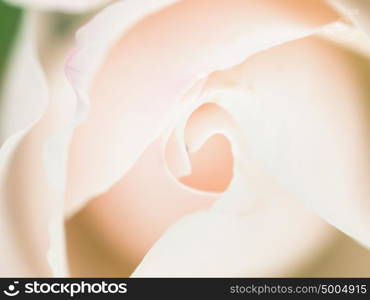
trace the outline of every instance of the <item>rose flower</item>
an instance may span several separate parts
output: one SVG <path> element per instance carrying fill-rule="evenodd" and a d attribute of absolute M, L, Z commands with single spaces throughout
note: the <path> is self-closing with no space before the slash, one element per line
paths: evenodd
<path fill-rule="evenodd" d="M 369 275 L 370 257 L 370 171 L 369 154 L 370 6 L 365 1 L 277 0 L 134 0 L 116 1 L 101 11 L 76 33 L 76 42 L 71 40 L 76 24 L 60 41 L 46 24 L 51 24 L 50 10 L 80 11 L 108 3 L 104 1 L 12 1 L 35 6 L 25 17 L 15 53 L 12 57 L 2 98 L 0 167 L 1 189 L 0 243 L 2 247 L 1 272 L 3 276 L 220 276 L 260 276 L 333 275 Z M 342 261 L 343 269 L 310 270 L 309 265 L 326 264 L 326 253 L 341 253 L 333 247 L 340 244 L 363 261 L 355 267 L 355 258 L 347 257 L 353 269 Z"/>

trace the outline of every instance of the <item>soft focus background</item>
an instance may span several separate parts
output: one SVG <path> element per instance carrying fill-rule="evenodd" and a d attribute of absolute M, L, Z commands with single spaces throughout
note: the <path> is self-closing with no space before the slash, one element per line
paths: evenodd
<path fill-rule="evenodd" d="M 125 261 L 114 256 L 113 252 L 100 236 L 94 229 L 96 225 L 88 212 L 94 204 L 93 202 L 66 223 L 68 251 L 73 276 L 129 276 L 139 261 Z M 284 276 L 335 277 L 351 276 L 370 277 L 370 252 L 336 229 L 332 228 L 333 233 L 327 247 L 319 252 L 316 258 L 306 262 L 304 269 L 294 270 L 288 274 L 280 274 Z M 0 1 L 0 102 L 8 63 L 11 56 L 20 27 L 22 17 L 24 13 L 21 8 L 12 7 Z M 74 27 L 85 19 L 82 15 L 69 16 L 55 13 L 44 13 L 49 25 L 55 26 L 53 34 L 58 35 L 73 35 Z M 263 249 L 267 252 L 272 249 Z"/>
<path fill-rule="evenodd" d="M 16 36 L 19 26 L 22 14 L 22 10 L 18 8 L 9 6 L 0 0 L 0 85 L 1 87 L 4 71 L 6 67 L 6 63 L 15 40 Z"/>

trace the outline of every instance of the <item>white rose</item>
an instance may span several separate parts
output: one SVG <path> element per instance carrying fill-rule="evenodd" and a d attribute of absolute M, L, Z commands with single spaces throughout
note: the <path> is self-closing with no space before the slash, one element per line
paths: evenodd
<path fill-rule="evenodd" d="M 103 235 L 108 248 L 120 259 L 136 266 L 146 252 L 151 248 L 133 276 L 281 276 L 295 271 L 329 242 L 333 234 L 329 223 L 366 246 L 370 246 L 370 229 L 368 116 L 364 108 L 369 96 L 365 82 L 369 75 L 370 43 L 366 35 L 368 7 L 362 1 L 262 0 L 145 0 L 126 0 L 110 5 L 77 33 L 77 45 L 67 60 L 66 72 L 75 92 L 75 98 L 62 76 L 59 63 L 46 67 L 47 83 L 34 59 L 35 76 L 30 99 L 33 104 L 32 115 L 15 125 L 8 125 L 18 119 L 21 110 L 6 114 L 4 124 L 7 139 L 0 151 L 1 205 L 5 275 L 68 275 L 62 219 L 75 215 L 83 208 L 97 235 Z"/>

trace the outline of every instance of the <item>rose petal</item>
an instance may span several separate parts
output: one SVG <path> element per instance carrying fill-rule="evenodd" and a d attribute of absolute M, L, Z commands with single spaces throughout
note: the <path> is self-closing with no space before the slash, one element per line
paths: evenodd
<path fill-rule="evenodd" d="M 111 1 L 112 0 L 5 0 L 8 2 L 15 5 L 20 5 L 37 9 L 41 10 L 45 10 L 73 12 L 81 12 L 101 6 Z"/>
<path fill-rule="evenodd" d="M 137 277 L 196 277 L 261 276 L 293 276 L 303 262 L 308 262 L 310 255 L 314 256 L 320 248 L 325 246 L 325 240 L 329 237 L 330 229 L 314 215 L 305 209 L 302 204 L 276 189 L 271 190 L 271 184 L 269 192 L 276 194 L 273 202 L 263 209 L 254 211 L 247 215 L 238 217 L 233 214 L 221 213 L 213 210 L 195 213 L 183 218 L 170 228 L 147 254 L 132 276 Z M 245 193 L 245 200 L 248 200 L 250 193 Z M 272 246 L 275 251 L 270 251 Z"/>
<path fill-rule="evenodd" d="M 186 98 L 182 103 L 183 107 L 174 118 L 173 123 L 156 141 L 147 148 L 134 165 L 108 192 L 90 201 L 82 213 L 84 220 L 88 222 L 88 230 L 95 232 L 95 236 L 99 237 L 99 243 L 104 244 L 110 255 L 119 261 L 122 272 L 128 276 L 153 244 L 168 226 L 184 215 L 200 209 L 209 207 L 220 194 L 198 191 L 178 182 L 177 177 L 191 173 L 191 167 L 187 153 L 179 138 L 184 135 L 180 128 L 184 129 L 190 115 L 200 104 L 196 102 L 200 91 L 200 86 L 189 92 Z M 75 240 L 71 249 L 71 257 L 75 261 L 74 270 L 79 270 L 77 274 L 85 274 L 90 267 L 96 265 L 95 260 L 87 260 L 86 256 L 81 257 L 77 250 L 82 246 L 79 240 Z M 135 230 L 136 234 L 132 236 L 132 230 Z M 177 125 L 176 132 L 172 129 Z"/>
<path fill-rule="evenodd" d="M 1 266 L 0 275 L 9 277 L 60 276 L 65 276 L 67 272 L 67 266 L 65 258 L 63 204 L 64 167 L 66 158 L 68 141 L 71 129 L 71 120 L 74 114 L 75 104 L 73 100 L 73 92 L 62 72 L 55 76 L 50 76 L 47 83 L 38 59 L 37 33 L 39 28 L 39 15 L 31 13 L 25 19 L 18 49 L 10 67 L 14 66 L 9 75 L 9 90 L 5 93 L 3 122 L 5 142 L 0 150 L 0 214 L 0 223 Z M 54 53 L 59 64 L 58 68 L 62 68 L 63 60 Z"/>
<path fill-rule="evenodd" d="M 129 261 L 135 264 L 166 228 L 179 217 L 187 213 L 204 208 L 204 200 L 208 198 L 206 193 L 200 193 L 195 190 L 181 187 L 168 172 L 163 172 L 165 163 L 163 159 L 163 149 L 156 143 L 147 149 L 134 167 L 107 193 L 91 202 L 86 210 L 90 217 L 90 230 L 98 232 L 101 240 L 120 261 Z M 283 242 L 276 246 L 279 253 L 285 253 L 286 260 L 271 264 L 253 265 L 253 270 L 249 271 L 249 267 L 259 257 L 254 255 L 253 262 L 247 262 L 238 274 L 239 266 L 230 273 L 232 266 L 228 269 L 220 268 L 213 273 L 206 267 L 202 269 L 193 266 L 199 260 L 190 256 L 185 257 L 189 268 L 194 267 L 191 271 L 184 269 L 181 262 L 175 264 L 180 268 L 174 273 L 169 272 L 166 261 L 162 269 L 154 270 L 150 274 L 145 270 L 142 276 L 212 276 L 220 276 L 234 274 L 246 276 L 254 273 L 266 276 L 273 274 L 288 274 L 290 268 L 296 270 L 299 265 L 299 259 L 305 256 L 303 252 L 309 248 L 309 252 L 317 253 L 311 250 L 315 245 L 325 246 L 323 238 L 329 236 L 330 231 L 327 226 L 311 213 L 299 209 L 300 205 L 286 206 L 293 201 L 285 200 L 286 195 L 271 188 L 265 177 L 259 177 L 259 185 L 255 179 L 257 173 L 249 164 L 248 168 L 254 180 L 252 185 L 250 178 L 241 180 L 239 176 L 234 177 L 232 185 L 218 203 L 213 208 L 211 214 L 228 213 L 227 218 L 238 220 L 240 215 L 245 215 L 251 212 L 262 216 L 261 226 L 267 226 L 264 230 L 269 231 L 268 226 L 281 230 L 280 234 L 289 234 L 290 242 L 301 247 L 293 247 Z M 211 140 L 213 135 L 221 133 L 231 137 L 235 135 L 233 122 L 225 112 L 214 104 L 201 105 L 187 120 L 186 132 L 185 136 L 189 151 L 198 151 L 207 140 Z M 271 200 L 275 200 L 270 208 L 271 212 L 277 205 L 284 206 L 289 214 L 298 214 L 302 226 L 291 228 L 287 226 L 286 217 L 276 217 L 271 223 L 262 221 L 270 215 L 262 211 L 254 212 L 257 199 L 260 207 L 265 207 Z M 244 243 L 257 243 L 255 236 L 251 236 L 239 229 L 241 242 L 233 245 L 237 247 Z M 310 237 L 303 245 L 301 242 L 301 236 Z M 244 226 L 244 222 L 234 222 L 235 226 Z M 207 178 L 212 183 L 214 174 L 209 174 Z M 280 256 L 272 256 L 270 260 L 283 258 Z M 179 239 L 188 239 L 179 232 Z M 207 240 L 205 234 L 204 241 L 199 247 L 203 247 Z M 284 200 L 280 204 L 277 194 Z M 213 156 L 217 149 L 210 149 Z M 219 156 L 219 164 L 225 158 Z M 167 148 L 166 157 L 171 156 Z M 214 239 L 208 242 L 214 246 Z M 214 262 L 216 270 L 219 263 Z M 240 260 L 244 261 L 243 257 L 237 256 Z M 227 235 L 227 229 L 222 233 Z M 280 213 L 281 208 L 275 212 Z M 217 221 L 215 225 L 218 231 Z M 219 198 L 214 195 L 213 199 Z M 132 235 L 134 229 L 136 234 Z M 207 224 L 208 220 L 203 220 Z"/>
<path fill-rule="evenodd" d="M 34 247 L 41 240 L 31 243 L 34 245 L 24 245 L 25 227 L 33 223 L 30 219 L 31 215 L 23 214 L 19 210 L 31 205 L 28 201 L 24 203 L 16 199 L 15 193 L 19 188 L 15 178 L 11 181 L 11 174 L 14 167 L 14 156 L 23 140 L 37 120 L 41 117 L 42 113 L 46 108 L 47 98 L 47 85 L 37 58 L 34 40 L 36 27 L 36 16 L 28 15 L 25 19 L 17 51 L 12 59 L 14 69 L 10 68 L 10 72 L 5 85 L 7 88 L 4 94 L 1 130 L 4 143 L 0 151 L 1 189 L 1 215 L 0 219 L 1 225 L 0 244 L 2 249 L 1 264 L 1 270 L 2 276 L 31 276 L 35 274 L 48 274 L 48 268 L 46 260 L 46 253 L 37 253 L 41 246 Z M 26 95 L 30 99 L 29 104 L 35 109 L 29 109 L 27 102 L 23 103 Z M 13 196 L 9 197 L 10 190 L 13 190 Z M 40 239 L 40 235 L 36 235 L 35 239 Z M 24 220 L 23 226 L 18 224 Z M 19 71 L 24 68 L 24 73 Z M 34 200 L 31 196 L 28 200 Z M 45 256 L 40 258 L 40 254 Z M 31 262 L 30 257 L 34 258 Z"/>
<path fill-rule="evenodd" d="M 370 34 L 370 2 L 366 0 L 327 0 L 327 2 L 337 9 L 342 14 L 347 17 L 357 26 L 362 29 L 368 34 Z"/>
<path fill-rule="evenodd" d="M 201 97 L 211 99 L 231 113 L 243 130 L 242 140 L 233 140 L 243 148 L 237 153 L 233 181 L 224 195 L 210 210 L 186 216 L 168 230 L 148 253 L 133 275 L 141 277 L 240 276 L 281 276 L 304 260 L 302 255 L 315 249 L 330 232 L 305 206 L 314 210 L 327 221 L 368 246 L 370 218 L 368 181 L 370 177 L 367 136 L 368 114 L 364 113 L 364 105 L 369 94 L 364 93 L 367 87 L 358 82 L 358 76 L 369 76 L 369 69 L 356 74 L 355 61 L 359 66 L 366 61 L 317 38 L 306 38 L 269 49 L 253 56 L 237 67 L 214 73 L 206 87 L 206 93 Z M 272 244 L 275 251 L 262 251 L 270 248 Z M 323 68 L 323 62 L 331 67 Z"/>
<path fill-rule="evenodd" d="M 337 19 L 337 15 L 321 1 L 293 1 L 289 0 L 273 1 L 212 0 L 162 1 L 135 1 L 120 2 L 106 9 L 78 34 L 78 48 L 68 61 L 67 70 L 77 93 L 81 107 L 91 105 L 87 120 L 79 127 L 72 142 L 67 195 L 69 213 L 73 213 L 89 199 L 108 190 L 133 164 L 146 147 L 158 136 L 181 99 L 199 78 L 205 77 L 213 71 L 226 68 L 236 64 L 257 51 L 310 34 L 320 27 Z M 152 14 L 141 22 L 138 22 L 147 14 Z M 91 166 L 95 168 L 96 172 L 91 172 Z M 161 12 L 153 13 L 162 8 Z M 100 140 L 97 145 L 97 136 Z"/>
<path fill-rule="evenodd" d="M 10 61 L 8 71 L 4 80 L 3 89 L 1 95 L 0 141 L 0 146 L 12 135 L 28 127 L 41 117 L 47 106 L 47 83 L 44 77 L 40 63 L 36 55 L 35 37 L 37 28 L 37 16 L 34 14 L 25 15 L 22 25 L 22 30 L 16 44 L 16 48 Z M 33 82 L 28 82 L 31 77 Z"/>
<path fill-rule="evenodd" d="M 284 188 L 292 193 L 297 200 L 301 200 L 328 222 L 365 245 L 370 247 L 370 218 L 369 187 L 370 173 L 368 133 L 369 127 L 369 118 L 367 102 L 369 98 L 367 81 L 370 76 L 370 67 L 367 58 L 362 58 L 329 43 L 311 39 L 305 39 L 268 50 L 249 59 L 244 63 L 230 72 L 219 72 L 211 81 L 211 85 L 217 82 L 234 82 L 246 96 L 242 99 L 236 97 L 231 101 L 223 101 L 222 104 L 242 126 L 244 130 L 248 159 L 259 163 L 268 173 L 276 178 Z M 217 88 L 230 89 L 226 84 Z"/>
<path fill-rule="evenodd" d="M 110 246 L 110 251 L 122 260 L 126 260 L 133 264 L 137 264 L 167 227 L 181 217 L 196 210 L 208 207 L 219 196 L 216 194 L 200 192 L 190 189 L 176 180 L 167 169 L 164 155 L 164 146 L 162 141 L 159 139 L 148 147 L 141 157 L 130 171 L 106 193 L 91 202 L 88 208 L 89 214 L 93 216 L 91 225 L 95 232 L 103 238 L 105 244 Z M 121 226 L 116 226 L 118 221 Z"/>

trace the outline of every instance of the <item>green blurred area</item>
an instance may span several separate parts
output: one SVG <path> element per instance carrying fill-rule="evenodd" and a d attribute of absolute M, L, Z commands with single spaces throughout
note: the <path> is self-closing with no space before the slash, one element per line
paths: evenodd
<path fill-rule="evenodd" d="M 21 9 L 7 4 L 0 0 L 0 86 L 2 85 L 2 81 L 8 58 L 10 53 L 18 31 L 22 13 Z"/>

